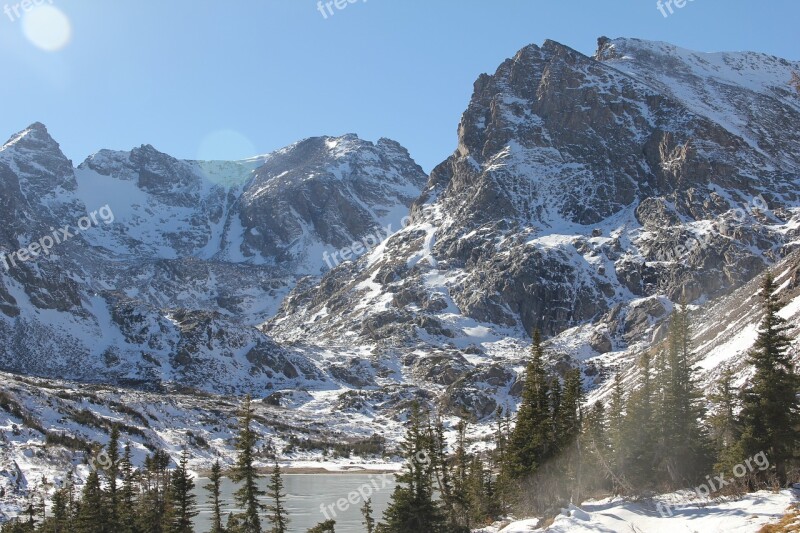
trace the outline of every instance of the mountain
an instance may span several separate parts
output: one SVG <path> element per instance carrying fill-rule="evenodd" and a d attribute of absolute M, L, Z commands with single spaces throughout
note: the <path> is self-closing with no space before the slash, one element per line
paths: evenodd
<path fill-rule="evenodd" d="M 0 150 L 0 173 L 4 195 L 2 249 L 8 269 L 0 275 L 0 369 L 29 375 L 128 385 L 155 391 L 177 385 L 220 393 L 250 392 L 258 394 L 277 385 L 296 386 L 327 381 L 323 372 L 302 354 L 289 352 L 253 326 L 269 318 L 299 278 L 329 269 L 323 255 L 400 221 L 424 185 L 426 176 L 399 144 L 383 138 L 375 145 L 352 135 L 308 139 L 271 154 L 244 161 L 224 162 L 181 161 L 146 145 L 127 152 L 98 151 L 75 169 L 41 123 L 14 135 Z M 47 253 L 23 262 L 14 253 L 32 243 L 60 236 Z"/>
<path fill-rule="evenodd" d="M 664 333 L 654 326 L 667 318 L 674 302 L 702 303 L 729 293 L 798 246 L 798 190 L 800 132 L 792 126 L 800 117 L 800 97 L 789 84 L 799 64 L 756 53 L 700 54 L 658 42 L 600 38 L 597 54 L 592 58 L 552 41 L 525 47 L 491 74 L 480 76 L 460 125 L 458 151 L 433 170 L 427 187 L 412 209 L 413 222 L 366 256 L 328 272 L 319 284 L 299 284 L 263 329 L 276 339 L 324 346 L 333 362 L 369 353 L 380 385 L 407 381 L 440 398 L 451 415 L 465 408 L 480 418 L 491 414 L 513 389 L 529 335 L 537 328 L 548 338 L 560 366 L 581 364 L 591 382 L 600 382 L 626 355 Z"/>
<path fill-rule="evenodd" d="M 747 376 L 746 354 L 759 321 L 758 276 L 770 268 L 779 279 L 786 317 L 797 325 L 800 254 L 800 94 L 789 84 L 800 64 L 758 53 L 698 53 L 660 42 L 601 38 L 593 57 L 552 41 L 525 47 L 491 74 L 480 75 L 460 124 L 456 151 L 426 176 L 401 146 L 385 139 L 372 144 L 352 136 L 310 138 L 268 155 L 235 162 L 181 161 L 145 145 L 129 152 L 100 151 L 75 168 L 40 123 L 12 137 L 0 150 L 0 247 L 6 256 L 93 212 L 99 220 L 44 255 L 0 270 L 0 372 L 0 425 L 13 435 L 0 453 L 0 485 L 14 493 L 31 474 L 53 470 L 46 461 L 72 461 L 84 441 L 103 441 L 112 420 L 122 422 L 139 455 L 156 446 L 176 451 L 187 439 L 200 464 L 216 454 L 231 458 L 233 394 L 254 394 L 262 433 L 294 461 L 319 459 L 326 441 L 385 442 L 375 461 L 400 437 L 406 408 L 414 399 L 435 406 L 451 428 L 465 410 L 475 421 L 469 436 L 478 447 L 490 439 L 492 415 L 498 406 L 515 408 L 532 332 L 543 332 L 552 370 L 581 367 L 592 401 L 607 394 L 608 377 L 619 370 L 629 379 L 637 355 L 664 339 L 666 320 L 677 302 L 694 308 L 696 359 L 708 387 L 724 364 Z M 312 443 L 298 448 L 300 436 Z"/>

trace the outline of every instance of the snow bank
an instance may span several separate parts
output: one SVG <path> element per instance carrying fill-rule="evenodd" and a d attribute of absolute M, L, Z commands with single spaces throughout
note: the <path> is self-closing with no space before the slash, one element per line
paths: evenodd
<path fill-rule="evenodd" d="M 688 503 L 674 504 L 673 516 L 662 517 L 656 509 L 657 501 L 673 501 L 675 495 L 663 495 L 654 502 L 635 503 L 617 499 L 610 499 L 586 502 L 581 508 L 573 506 L 563 510 L 550 526 L 536 529 L 540 519 L 530 519 L 514 522 L 504 527 L 496 526 L 480 529 L 475 533 L 537 533 L 541 532 L 556 533 L 638 532 L 657 533 L 696 532 L 755 533 L 765 524 L 779 520 L 786 512 L 788 507 L 799 499 L 800 491 L 786 490 L 776 494 L 764 491 L 748 495 L 741 500 L 718 502 L 711 501 L 702 507 Z"/>

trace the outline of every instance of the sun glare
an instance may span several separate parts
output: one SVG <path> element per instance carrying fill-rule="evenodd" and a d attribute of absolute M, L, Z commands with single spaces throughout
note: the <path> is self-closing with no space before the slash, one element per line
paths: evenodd
<path fill-rule="evenodd" d="M 33 9 L 25 15 L 22 21 L 24 34 L 29 41 L 37 47 L 50 52 L 61 50 L 69 43 L 72 31 L 70 21 L 66 14 L 56 7 L 48 5 L 43 5 Z"/>

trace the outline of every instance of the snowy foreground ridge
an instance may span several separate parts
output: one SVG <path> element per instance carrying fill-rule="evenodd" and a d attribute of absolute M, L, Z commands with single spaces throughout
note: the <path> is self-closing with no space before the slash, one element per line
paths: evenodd
<path fill-rule="evenodd" d="M 689 532 L 708 533 L 733 533 L 758 532 L 765 524 L 777 522 L 798 499 L 800 492 L 785 490 L 777 494 L 764 491 L 748 495 L 741 500 L 717 502 L 713 500 L 701 505 L 697 503 L 687 503 L 680 493 L 659 496 L 656 501 L 644 503 L 634 503 L 618 499 L 608 499 L 587 502 L 580 508 L 573 506 L 563 510 L 550 526 L 539 528 L 540 519 L 523 520 L 499 527 L 488 527 L 475 532 L 480 533 L 521 533 L 544 532 L 561 533 L 606 532 L 667 533 Z M 658 500 L 674 505 L 673 516 L 662 517 L 655 508 Z M 794 531 L 800 530 L 800 524 L 796 524 Z"/>

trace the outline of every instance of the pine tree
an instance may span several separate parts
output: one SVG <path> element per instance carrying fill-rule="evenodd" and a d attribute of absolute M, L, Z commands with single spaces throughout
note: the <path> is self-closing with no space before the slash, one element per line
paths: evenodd
<path fill-rule="evenodd" d="M 366 533 L 375 533 L 375 520 L 373 517 L 372 501 L 369 497 L 364 503 L 364 504 L 361 508 L 361 512 L 363 519 L 362 525 L 365 527 Z"/>
<path fill-rule="evenodd" d="M 574 368 L 565 373 L 563 396 L 556 414 L 556 428 L 557 432 L 554 441 L 555 450 L 563 458 L 556 466 L 561 475 L 559 476 L 565 496 L 568 495 L 570 501 L 579 500 L 582 493 L 582 469 L 583 465 L 582 444 L 580 440 L 582 425 L 582 407 L 584 396 L 580 369 Z"/>
<path fill-rule="evenodd" d="M 563 397 L 558 405 L 555 418 L 556 422 L 556 433 L 554 441 L 562 449 L 572 444 L 580 432 L 581 427 L 580 416 L 580 409 L 584 399 L 581 374 L 579 369 L 570 369 L 565 375 L 564 388 Z"/>
<path fill-rule="evenodd" d="M 221 503 L 221 492 L 222 468 L 218 459 L 212 466 L 208 484 L 203 488 L 210 493 L 210 499 L 209 503 L 212 505 L 212 528 L 210 533 L 223 533 Z"/>
<path fill-rule="evenodd" d="M 614 377 L 614 381 L 608 415 L 608 426 L 613 448 L 621 448 L 624 414 L 625 405 L 624 394 L 622 383 L 622 376 L 619 371 Z"/>
<path fill-rule="evenodd" d="M 171 492 L 170 496 L 171 506 L 171 516 L 169 522 L 169 529 L 170 533 L 193 533 L 192 519 L 198 514 L 196 507 L 196 497 L 193 492 L 195 484 L 188 469 L 188 464 L 189 456 L 188 451 L 184 449 L 177 467 L 171 476 Z"/>
<path fill-rule="evenodd" d="M 438 489 L 442 503 L 447 515 L 448 524 L 454 525 L 458 523 L 458 515 L 456 508 L 461 502 L 457 501 L 453 484 L 450 466 L 447 455 L 447 446 L 443 422 L 439 419 L 436 424 L 435 429 L 435 433 L 433 441 L 434 449 L 431 457 L 434 462 L 434 469 L 438 485 Z"/>
<path fill-rule="evenodd" d="M 498 503 L 500 508 L 498 514 L 504 514 L 508 506 L 508 502 L 511 495 L 511 478 L 509 470 L 508 450 L 508 442 L 510 431 L 504 424 L 504 411 L 502 407 L 498 406 L 496 412 L 497 425 L 495 437 L 494 466 L 497 474 L 496 479 L 496 490 L 498 499 Z"/>
<path fill-rule="evenodd" d="M 130 444 L 126 444 L 119 465 L 119 472 L 122 479 L 122 484 L 119 496 L 119 529 L 121 533 L 137 533 L 135 514 L 135 473 L 132 461 L 132 453 Z"/>
<path fill-rule="evenodd" d="M 552 422 L 551 432 L 549 439 L 556 447 L 561 442 L 563 435 L 563 428 L 559 418 L 562 414 L 562 399 L 563 393 L 561 381 L 558 377 L 554 377 L 549 383 L 550 407 Z"/>
<path fill-rule="evenodd" d="M 715 389 L 708 397 L 713 406 L 713 410 L 708 420 L 711 430 L 711 436 L 717 460 L 714 468 L 714 472 L 731 472 L 734 467 L 745 459 L 741 444 L 741 437 L 742 433 L 740 421 L 736 413 L 739 406 L 737 393 L 734 388 L 733 383 L 734 374 L 732 368 L 726 368 L 722 372 Z"/>
<path fill-rule="evenodd" d="M 620 493 L 622 489 L 626 489 L 623 471 L 626 453 L 624 437 L 625 425 L 625 400 L 621 372 L 617 372 L 615 376 L 608 413 L 608 434 L 610 445 L 610 453 L 607 460 L 600 455 L 607 468 L 608 474 L 612 477 L 615 487 L 615 494 Z"/>
<path fill-rule="evenodd" d="M 635 487 L 645 488 L 651 485 L 655 459 L 656 429 L 654 407 L 654 391 L 652 375 L 652 355 L 646 351 L 640 358 L 639 379 L 638 387 L 630 396 L 627 403 L 623 427 L 622 443 L 623 449 L 623 463 L 620 468 L 620 474 L 629 480 Z"/>
<path fill-rule="evenodd" d="M 112 428 L 110 435 L 110 439 L 106 447 L 106 454 L 108 458 L 108 464 L 105 473 L 108 484 L 109 516 L 109 525 L 113 531 L 121 531 L 121 523 L 119 519 L 120 509 L 118 495 L 118 484 L 120 460 L 119 449 L 119 440 L 120 434 L 118 426 L 115 424 Z"/>
<path fill-rule="evenodd" d="M 432 462 L 430 456 L 432 435 L 424 431 L 423 416 L 417 403 L 412 408 L 406 435 L 401 447 L 402 454 L 406 460 L 401 474 L 397 479 L 398 483 L 392 495 L 389 506 L 383 515 L 384 521 L 377 529 L 382 533 L 445 533 L 445 519 L 438 504 L 435 500 L 432 482 L 433 476 Z"/>
<path fill-rule="evenodd" d="M 272 533 L 285 533 L 289 522 L 287 514 L 283 503 L 286 495 L 283 491 L 284 486 L 281 474 L 281 470 L 276 456 L 273 470 L 268 487 L 267 495 L 272 503 L 266 507 L 270 514 L 270 520 L 273 526 Z"/>
<path fill-rule="evenodd" d="M 307 533 L 335 533 L 335 528 L 336 520 L 327 520 L 308 530 L 307 529 Z"/>
<path fill-rule="evenodd" d="M 96 471 L 92 471 L 88 477 L 82 493 L 81 503 L 76 521 L 77 528 L 77 533 L 106 533 L 110 532 L 108 521 L 108 515 L 105 503 L 105 496 L 101 487 L 99 477 Z"/>
<path fill-rule="evenodd" d="M 608 483 L 612 478 L 611 473 L 607 471 L 606 467 L 611 448 L 606 422 L 606 415 L 605 408 L 602 402 L 598 401 L 589 410 L 583 424 L 583 455 L 586 459 L 584 467 L 585 471 L 584 479 L 587 480 L 586 487 L 587 491 L 610 488 Z"/>
<path fill-rule="evenodd" d="M 471 455 L 467 489 L 467 493 L 469 505 L 465 512 L 469 519 L 467 523 L 462 529 L 454 528 L 449 529 L 447 533 L 458 531 L 470 532 L 473 527 L 490 522 L 500 513 L 500 507 L 491 473 L 486 467 L 479 455 Z"/>
<path fill-rule="evenodd" d="M 137 527 L 140 531 L 148 533 L 162 533 L 166 530 L 167 518 L 170 514 L 171 501 L 170 494 L 170 474 L 169 470 L 170 458 L 168 454 L 161 450 L 156 450 L 153 454 L 146 457 L 141 482 L 142 493 L 138 503 L 137 516 Z"/>
<path fill-rule="evenodd" d="M 39 512 L 39 506 L 36 501 L 36 495 L 31 495 L 28 500 L 23 510 L 23 514 L 26 518 L 25 523 L 25 527 L 30 531 L 35 531 L 37 522 L 36 517 Z"/>
<path fill-rule="evenodd" d="M 251 399 L 249 395 L 245 398 L 239 413 L 239 433 L 236 443 L 236 447 L 238 452 L 236 464 L 232 470 L 230 477 L 236 483 L 242 483 L 242 486 L 234 494 L 236 502 L 244 509 L 244 513 L 236 518 L 241 524 L 239 530 L 243 533 L 261 533 L 261 526 L 260 513 L 265 507 L 259 502 L 259 498 L 265 495 L 265 491 L 259 490 L 257 482 L 260 477 L 255 466 L 255 448 L 257 440 L 256 434 L 251 427 L 254 413 L 251 403 Z"/>
<path fill-rule="evenodd" d="M 469 455 L 467 451 L 466 438 L 466 434 L 468 426 L 465 420 L 459 420 L 456 428 L 457 432 L 457 438 L 454 456 L 453 488 L 451 502 L 445 502 L 446 504 L 451 503 L 453 515 L 449 521 L 451 525 L 462 523 L 468 526 L 469 508 L 468 480 L 469 468 Z"/>
<path fill-rule="evenodd" d="M 69 505 L 69 496 L 67 487 L 62 487 L 55 492 L 52 499 L 52 529 L 53 533 L 66 533 L 72 529 L 71 524 Z"/>
<path fill-rule="evenodd" d="M 671 488 L 691 485 L 703 475 L 711 465 L 710 443 L 705 429 L 700 422 L 705 413 L 701 403 L 701 396 L 693 376 L 691 361 L 692 355 L 690 314 L 687 306 L 681 305 L 674 311 L 670 324 L 667 351 L 660 356 L 657 366 L 655 386 L 657 390 L 655 410 L 657 414 L 658 435 L 655 456 L 661 481 Z"/>
<path fill-rule="evenodd" d="M 749 362 L 753 365 L 755 373 L 743 392 L 741 417 L 743 425 L 742 448 L 747 457 L 762 452 L 766 453 L 781 485 L 787 483 L 787 468 L 793 457 L 798 440 L 798 414 L 799 408 L 797 396 L 800 388 L 788 350 L 791 343 L 788 333 L 789 327 L 784 319 L 778 314 L 782 306 L 775 292 L 777 288 L 771 274 L 767 272 L 762 287 L 765 314 L 754 347 L 750 353 Z"/>
<path fill-rule="evenodd" d="M 552 454 L 552 417 L 548 381 L 544 367 L 544 357 L 540 334 L 537 329 L 534 334 L 531 352 L 531 359 L 526 370 L 521 404 L 518 411 L 516 424 L 511 434 L 508 448 L 510 476 L 517 479 L 534 472 L 537 466 L 547 460 Z"/>

